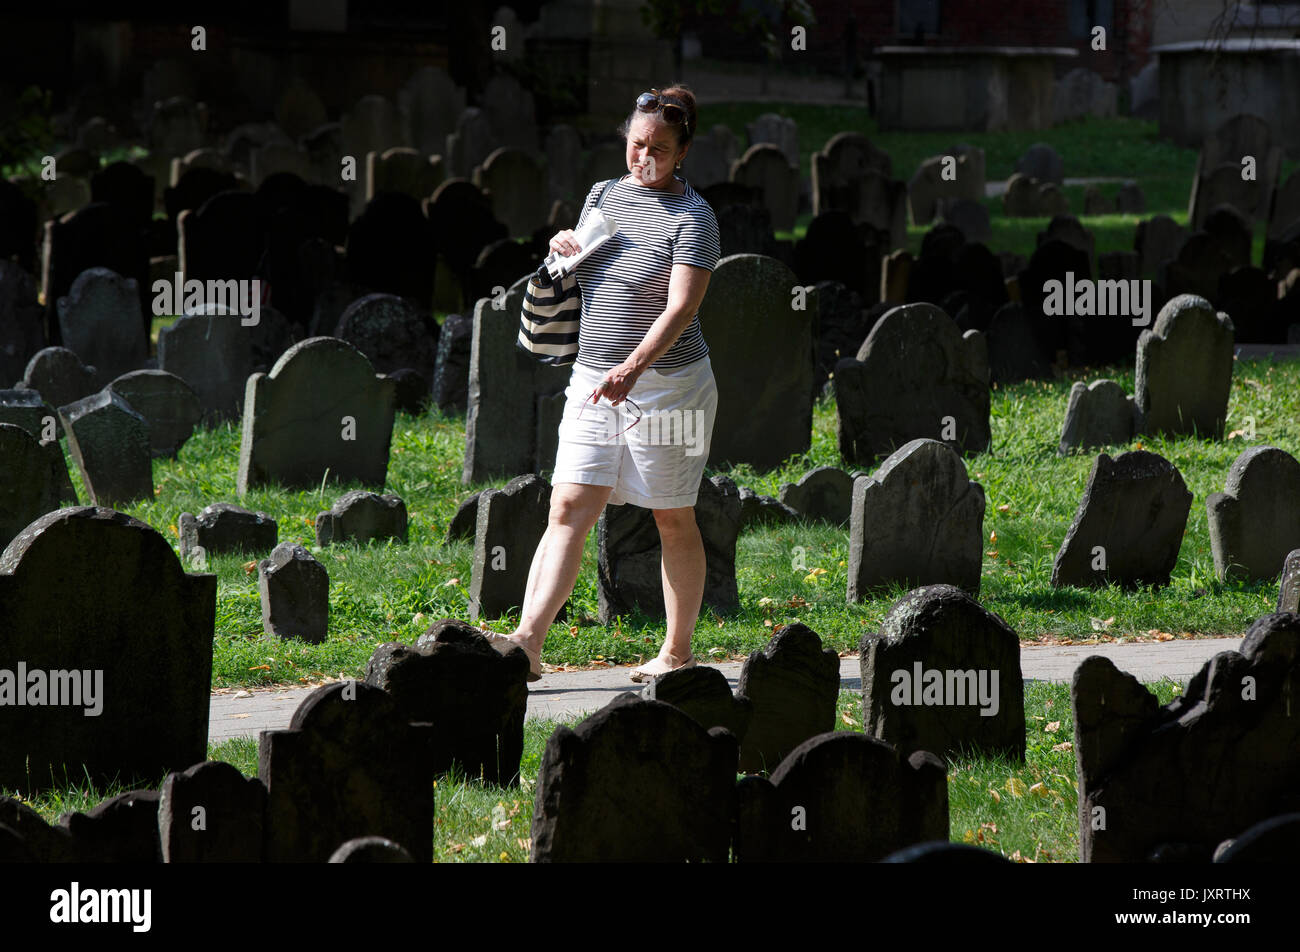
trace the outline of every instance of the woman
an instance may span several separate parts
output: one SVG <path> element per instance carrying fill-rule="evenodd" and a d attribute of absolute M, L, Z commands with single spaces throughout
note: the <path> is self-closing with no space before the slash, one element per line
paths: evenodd
<path fill-rule="evenodd" d="M 707 561 L 693 510 L 709 447 L 717 401 L 717 390 L 697 314 L 720 254 L 718 224 L 709 204 L 676 173 L 698 128 L 695 100 L 689 89 L 680 85 L 641 94 L 623 126 L 628 172 L 608 191 L 600 210 L 616 220 L 619 231 L 573 270 L 583 291 L 578 350 L 560 429 L 548 525 L 533 558 L 518 627 L 511 635 L 495 635 L 499 649 L 520 645 L 530 659 L 529 681 L 541 678 L 539 657 L 547 631 L 575 585 L 586 537 L 607 504 L 631 503 L 653 510 L 662 545 L 661 571 L 667 619 L 666 639 L 657 657 L 632 671 L 632 681 L 642 681 L 696 663 L 689 646 L 702 601 Z M 551 239 L 550 250 L 566 256 L 580 251 L 573 230 L 562 230 Z M 606 183 L 600 182 L 588 194 L 578 226 L 584 222 Z"/>

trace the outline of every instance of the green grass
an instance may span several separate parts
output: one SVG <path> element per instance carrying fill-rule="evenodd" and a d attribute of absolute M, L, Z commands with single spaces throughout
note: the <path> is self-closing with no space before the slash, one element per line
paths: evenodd
<path fill-rule="evenodd" d="M 1076 772 L 1068 685 L 1032 681 L 1025 686 L 1026 758 L 1023 765 L 992 757 L 958 757 L 949 764 L 948 779 L 951 840 L 973 844 L 1023 862 L 1076 862 L 1078 845 Z M 435 782 L 434 856 L 438 862 L 527 862 L 537 774 L 548 737 L 560 723 L 574 724 L 578 717 L 563 720 L 531 719 L 526 722 L 520 787 L 504 788 L 449 775 Z M 27 802 L 50 823 L 69 810 L 85 811 L 128 788 L 116 784 L 101 788 L 91 783 L 42 793 Z M 257 776 L 257 743 L 249 736 L 210 746 L 209 759 L 229 762 L 248 776 Z M 860 731 L 862 726 L 862 698 L 859 692 L 840 692 L 834 729 Z M 1147 685 L 1164 705 L 1185 687 L 1169 680 Z M 151 788 L 161 787 L 162 777 Z"/>

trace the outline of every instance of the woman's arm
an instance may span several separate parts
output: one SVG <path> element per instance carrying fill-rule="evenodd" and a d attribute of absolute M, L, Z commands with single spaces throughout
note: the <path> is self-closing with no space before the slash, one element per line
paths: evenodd
<path fill-rule="evenodd" d="M 602 394 L 615 406 L 625 399 L 642 372 L 671 348 L 696 315 L 703 300 L 711 277 L 711 272 L 706 268 L 683 264 L 674 264 L 671 272 L 667 306 L 648 331 L 645 337 L 624 362 L 607 372 L 602 385 L 592 402 L 597 403 Z"/>

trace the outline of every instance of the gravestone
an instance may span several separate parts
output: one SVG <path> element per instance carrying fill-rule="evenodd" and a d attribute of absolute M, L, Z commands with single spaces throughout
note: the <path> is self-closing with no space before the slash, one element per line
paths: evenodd
<path fill-rule="evenodd" d="M 1276 608 L 1276 612 L 1300 612 L 1300 549 L 1295 549 L 1288 553 L 1284 561 L 1279 587 L 1279 594 Z"/>
<path fill-rule="evenodd" d="M 990 445 L 989 359 L 984 335 L 974 329 L 963 333 L 941 309 L 925 302 L 895 307 L 879 319 L 855 357 L 842 359 L 835 367 L 836 399 L 839 412 L 839 449 L 845 462 L 867 464 L 917 438 L 939 438 L 960 452 L 982 452 Z"/>
<path fill-rule="evenodd" d="M 1003 212 L 1007 217 L 1033 217 L 1039 215 L 1039 189 L 1037 181 L 1021 173 L 1015 173 L 1008 178 L 1002 198 Z"/>
<path fill-rule="evenodd" d="M 266 788 L 257 777 L 247 778 L 228 762 L 204 761 L 179 772 L 169 773 L 164 780 L 158 805 L 158 830 L 162 862 L 250 863 L 262 861 Z"/>
<path fill-rule="evenodd" d="M 47 345 L 42 313 L 38 301 L 35 279 L 16 261 L 0 259 L 0 389 L 7 388 L 22 377 L 30 358 Z"/>
<path fill-rule="evenodd" d="M 62 407 L 95 393 L 98 388 L 98 371 L 94 366 L 87 367 L 72 350 L 62 347 L 46 347 L 36 353 L 29 361 L 24 371 L 23 378 L 15 384 L 14 390 L 37 391 L 49 406 Z"/>
<path fill-rule="evenodd" d="M 483 190 L 496 219 L 505 224 L 510 236 L 529 235 L 546 220 L 549 206 L 546 200 L 545 172 L 532 153 L 515 148 L 498 148 L 487 156 L 481 165 L 474 169 L 471 178 L 474 184 Z"/>
<path fill-rule="evenodd" d="M 821 149 L 810 158 L 813 204 L 812 211 L 814 216 L 833 209 L 851 212 L 856 206 L 858 182 L 867 171 L 874 171 L 886 177 L 892 176 L 892 162 L 888 154 L 877 147 L 864 135 L 854 132 L 840 132 L 831 137 Z"/>
<path fill-rule="evenodd" d="M 796 242 L 794 248 L 794 269 L 803 285 L 812 285 L 827 281 L 838 281 L 866 299 L 873 299 L 878 292 L 883 245 L 876 233 L 868 227 L 855 225 L 847 212 L 833 209 L 813 218 L 806 230 L 805 237 Z M 719 224 L 729 216 L 725 209 Z M 746 206 L 731 206 L 731 211 L 735 211 Z"/>
<path fill-rule="evenodd" d="M 244 401 L 246 381 L 255 368 L 253 345 L 254 328 L 243 323 L 252 318 L 227 311 L 219 306 L 207 306 L 204 312 L 195 311 L 182 315 L 172 324 L 158 331 L 158 368 L 180 378 L 193 389 L 199 400 L 206 426 L 239 418 Z"/>
<path fill-rule="evenodd" d="M 1300 173 L 1293 171 L 1285 183 L 1277 190 L 1268 229 L 1268 237 L 1273 239 L 1280 238 L 1294 225 L 1300 221 Z"/>
<path fill-rule="evenodd" d="M 1269 446 L 1255 446 L 1240 454 L 1230 467 L 1223 493 L 1211 493 L 1205 500 L 1210 532 L 1210 539 L 1216 574 L 1220 580 L 1271 581 L 1282 571 L 1288 553 L 1300 546 L 1300 510 L 1293 503 L 1300 498 L 1300 462 L 1283 450 Z"/>
<path fill-rule="evenodd" d="M 1300 765 L 1294 754 L 1300 742 L 1300 721 L 1294 715 L 1294 685 L 1300 673 L 1295 646 L 1300 638 L 1300 618 L 1291 613 L 1263 616 L 1252 625 L 1237 651 L 1223 651 L 1205 663 L 1180 695 L 1163 707 L 1132 675 L 1121 672 L 1106 658 L 1091 656 L 1076 669 L 1070 691 L 1079 800 L 1079 858 L 1081 862 L 1148 862 L 1155 852 L 1176 852 L 1192 862 L 1208 862 L 1218 844 L 1254 824 L 1294 808 Z M 1163 794 L 1153 799 L 1149 792 L 1158 788 Z"/>
<path fill-rule="evenodd" d="M 1097 216 L 1116 213 L 1116 202 L 1106 197 L 1096 185 L 1089 185 L 1085 190 L 1083 215 L 1088 216 Z"/>
<path fill-rule="evenodd" d="M 159 790 L 129 790 L 104 800 L 86 812 L 68 812 L 59 817 L 59 825 L 66 829 L 71 842 L 70 853 L 80 863 L 154 864 L 161 862 L 161 847 L 158 823 Z"/>
<path fill-rule="evenodd" d="M 455 128 L 456 119 L 466 107 L 466 91 L 452 80 L 441 67 L 423 66 L 416 70 L 397 93 L 397 105 L 406 122 L 407 140 L 423 154 L 441 154 L 445 151 L 447 134 Z"/>
<path fill-rule="evenodd" d="M 745 777 L 737 784 L 737 813 L 734 857 L 737 862 L 874 862 L 910 844 L 947 837 L 949 824 L 948 779 L 942 762 L 931 753 L 919 751 L 907 755 L 876 738 L 846 731 L 821 733 L 796 746 L 768 778 Z"/>
<path fill-rule="evenodd" d="M 168 157 L 185 154 L 204 145 L 204 123 L 198 106 L 186 96 L 172 96 L 154 104 L 148 127 L 150 153 Z"/>
<path fill-rule="evenodd" d="M 1064 184 L 1064 164 L 1059 154 L 1051 146 L 1044 143 L 1035 143 L 1017 160 L 1016 171 L 1044 183 Z"/>
<path fill-rule="evenodd" d="M 983 198 L 983 150 L 974 150 L 963 154 L 942 154 L 924 158 L 908 184 L 909 202 L 912 224 L 917 225 L 928 225 L 937 217 L 947 203 L 958 200 L 978 202 Z"/>
<path fill-rule="evenodd" d="M 223 192 L 211 197 L 196 209 L 182 212 L 178 218 L 179 240 L 179 267 L 187 280 L 251 281 L 256 278 L 264 250 L 265 231 L 259 218 L 257 198 L 252 194 L 239 192 Z"/>
<path fill-rule="evenodd" d="M 1144 193 L 1140 186 L 1135 183 L 1126 183 L 1120 187 L 1116 194 L 1116 210 L 1119 214 L 1138 215 L 1145 213 L 1146 209 L 1146 203 Z"/>
<path fill-rule="evenodd" d="M 724 729 L 707 730 L 672 705 L 638 698 L 624 693 L 572 729 L 561 724 L 549 737 L 538 773 L 530 842 L 530 862 L 727 862 L 735 807 L 736 737 Z M 634 818 L 656 816 L 653 825 Z"/>
<path fill-rule="evenodd" d="M 717 209 L 715 215 L 718 223 L 720 252 L 723 257 L 735 254 L 767 254 L 774 251 L 775 241 L 772 231 L 770 212 L 766 208 L 750 205 L 730 204 Z"/>
<path fill-rule="evenodd" d="M 389 373 L 402 368 L 413 368 L 426 380 L 425 390 L 432 377 L 436 361 L 439 328 L 432 318 L 410 302 L 391 294 L 369 294 L 351 303 L 343 313 L 333 335 L 349 342 L 368 358 L 378 373 Z"/>
<path fill-rule="evenodd" d="M 477 107 L 468 107 L 462 111 L 456 122 L 454 131 L 447 133 L 443 155 L 448 166 L 448 173 L 452 176 L 468 178 L 474 169 L 496 148 L 500 145 L 487 114 Z"/>
<path fill-rule="evenodd" d="M 105 390 L 59 408 L 59 413 L 68 441 L 69 454 L 76 464 L 93 505 L 125 504 L 141 499 L 152 500 L 154 496 L 148 422 L 115 393 Z"/>
<path fill-rule="evenodd" d="M 250 160 L 250 176 L 253 183 L 260 185 L 277 174 L 290 173 L 300 177 L 305 181 L 316 181 L 318 177 L 309 153 L 305 150 L 287 143 L 277 142 L 269 142 L 252 150 Z"/>
<path fill-rule="evenodd" d="M 478 491 L 471 494 L 459 503 L 456 512 L 448 525 L 445 540 L 446 545 L 456 540 L 474 540 L 477 523 L 477 504 L 482 491 Z"/>
<path fill-rule="evenodd" d="M 797 167 L 799 163 L 799 140 L 797 123 L 794 119 L 770 112 L 761 114 L 752 121 L 745 124 L 748 146 L 764 143 L 774 144 L 781 150 L 790 164 Z"/>
<path fill-rule="evenodd" d="M 1142 432 L 1173 435 L 1198 434 L 1201 438 L 1222 439 L 1232 378 L 1234 329 L 1229 315 L 1216 312 L 1206 299 L 1182 294 L 1168 301 L 1161 309 L 1153 327 L 1143 331 L 1138 341 L 1135 383 L 1135 401 L 1142 415 Z"/>
<path fill-rule="evenodd" d="M 986 504 L 983 487 L 970 479 L 959 455 L 944 443 L 919 438 L 904 445 L 885 460 L 873 476 L 854 479 L 849 535 L 847 598 L 851 603 L 863 600 L 872 591 L 894 583 L 918 586 L 943 583 L 960 586 L 973 594 L 978 594 L 983 557 L 983 518 Z"/>
<path fill-rule="evenodd" d="M 296 137 L 304 135 L 329 120 L 326 106 L 311 86 L 299 76 L 294 76 L 277 98 L 274 110 L 276 121 L 290 137 Z"/>
<path fill-rule="evenodd" d="M 1085 321 L 1110 320 L 1106 318 L 1091 317 L 1064 318 L 1060 315 L 1045 313 L 1044 306 L 1048 296 L 1048 282 L 1060 282 L 1063 290 L 1070 280 L 1069 275 L 1086 276 L 1091 272 L 1089 258 L 1085 252 L 1059 239 L 1049 239 L 1036 247 L 1027 266 L 1018 273 L 1017 282 L 1021 304 L 1034 332 L 1034 342 L 1043 354 L 1055 356 L 1063 349 L 1069 353 L 1072 343 L 1076 359 L 1086 355 L 1080 341 Z M 1131 327 L 1131 318 L 1122 322 Z"/>
<path fill-rule="evenodd" d="M 478 498 L 473 565 L 471 573 L 469 615 L 471 619 L 494 618 L 519 610 L 523 604 L 530 569 L 535 551 L 547 527 L 550 505 L 551 485 L 534 473 L 513 478 L 502 490 L 485 489 Z"/>
<path fill-rule="evenodd" d="M 896 747 L 903 755 L 921 749 L 949 759 L 976 753 L 1023 762 L 1026 752 L 1024 702 L 1019 638 L 1003 619 L 987 610 L 962 590 L 949 585 L 935 585 L 911 591 L 891 607 L 878 632 L 865 632 L 860 643 L 864 731 Z"/>
<path fill-rule="evenodd" d="M 39 392 L 34 390 L 0 390 L 0 423 L 7 423 L 20 427 L 37 439 L 49 466 L 49 483 L 59 504 L 77 504 L 78 500 L 70 479 L 59 436 L 58 415 L 42 398 Z"/>
<path fill-rule="evenodd" d="M 683 163 L 682 173 L 697 191 L 729 181 L 730 168 L 739 156 L 739 149 L 735 135 L 729 127 L 717 123 L 708 132 L 698 132 L 693 136 L 691 147 Z"/>
<path fill-rule="evenodd" d="M 800 521 L 800 514 L 771 495 L 761 495 L 743 486 L 738 489 L 741 506 L 741 529 L 756 526 L 791 524 Z"/>
<path fill-rule="evenodd" d="M 394 383 L 394 409 L 415 416 L 422 414 L 428 397 L 429 384 L 428 377 L 413 368 L 401 368 L 384 375 Z"/>
<path fill-rule="evenodd" d="M 1188 216 L 1189 228 L 1198 229 L 1202 227 L 1208 215 L 1219 206 L 1229 205 L 1248 220 L 1256 218 L 1256 209 L 1261 206 L 1261 192 L 1264 186 L 1258 178 L 1249 179 L 1244 177 L 1240 158 L 1235 158 L 1215 166 L 1207 167 L 1199 166 L 1190 198 Z"/>
<path fill-rule="evenodd" d="M 1054 561 L 1051 586 L 1103 587 L 1112 581 L 1128 589 L 1140 585 L 1167 586 L 1179 552 L 1192 497 L 1176 467 L 1165 458 L 1141 449 L 1112 458 L 1102 453 L 1095 460 L 1076 514 Z"/>
<path fill-rule="evenodd" d="M 579 169 L 583 149 L 581 136 L 572 125 L 562 123 L 552 126 L 548 131 L 544 142 L 546 181 L 546 197 L 553 201 L 567 201 L 580 195 L 581 184 L 578 180 Z"/>
<path fill-rule="evenodd" d="M 148 355 L 149 343 L 140 320 L 139 296 L 136 281 L 119 275 L 105 268 L 91 268 L 82 272 L 73 283 L 68 295 L 59 299 L 58 308 L 61 336 L 65 346 L 75 352 L 85 364 L 96 366 L 100 383 L 107 383 L 122 374 L 140 368 Z"/>
<path fill-rule="evenodd" d="M 1110 445 L 1124 445 L 1131 441 L 1137 432 L 1139 417 L 1133 396 L 1126 393 L 1121 385 L 1110 379 L 1100 379 L 1088 384 L 1078 380 L 1073 384 L 1068 399 L 1058 454 L 1064 456 L 1075 450 L 1087 450 Z"/>
<path fill-rule="evenodd" d="M 1038 342 L 1033 324 L 1020 302 L 1009 302 L 1000 306 L 993 316 L 986 333 L 991 383 L 1002 384 L 1015 383 L 1030 379 L 1049 379 L 1051 375 L 1052 358 Z"/>
<path fill-rule="evenodd" d="M 954 199 L 943 202 L 941 220 L 958 228 L 969 242 L 986 242 L 992 237 L 988 208 L 980 202 L 964 199 Z"/>
<path fill-rule="evenodd" d="M 270 552 L 277 546 L 278 522 L 266 512 L 252 511 L 230 503 L 219 502 L 206 506 L 196 515 L 183 511 L 177 519 L 180 557 L 187 562 L 198 555 L 200 550 L 204 558 L 211 555 L 241 553 L 258 556 Z"/>
<path fill-rule="evenodd" d="M 1235 209 L 1226 205 L 1220 205 L 1212 210 L 1204 219 L 1201 229 L 1215 239 L 1230 261 L 1233 268 L 1244 267 L 1251 265 L 1251 249 L 1253 237 L 1253 229 L 1250 220 Z"/>
<path fill-rule="evenodd" d="M 37 438 L 18 425 L 0 422 L 0 551 L 28 525 L 41 515 L 59 508 L 57 488 L 53 480 L 49 457 Z"/>
<path fill-rule="evenodd" d="M 394 416 L 393 382 L 375 373 L 374 368 L 359 350 L 339 338 L 314 337 L 293 345 L 279 359 L 269 374 L 255 373 L 247 381 L 237 484 L 240 495 L 250 488 L 273 483 L 291 486 L 319 486 L 327 472 L 331 479 L 381 486 L 385 484 Z"/>
<path fill-rule="evenodd" d="M 665 618 L 661 570 L 662 553 L 659 532 L 651 510 L 630 504 L 606 506 L 597 525 L 597 573 L 599 616 L 602 623 L 610 624 L 616 616 L 625 616 L 637 611 L 656 618 Z M 694 512 L 704 548 L 706 565 L 702 603 L 721 614 L 734 611 L 740 606 L 735 570 L 736 546 L 741 524 L 741 508 L 738 490 L 728 477 L 702 478 Z M 483 519 L 480 501 L 480 526 Z"/>
<path fill-rule="evenodd" d="M 1214 855 L 1214 863 L 1291 863 L 1300 847 L 1300 813 L 1293 812 L 1277 816 L 1257 823 L 1239 835 L 1220 844 Z"/>
<path fill-rule="evenodd" d="M 407 542 L 408 514 L 404 501 L 395 494 L 380 494 L 363 490 L 355 490 L 342 495 L 329 510 L 319 513 L 315 522 L 317 544 L 321 546 L 348 542 L 363 546 L 372 541 L 393 539 L 403 543 Z"/>
<path fill-rule="evenodd" d="M 105 389 L 119 396 L 147 421 L 151 454 L 155 458 L 176 458 L 180 449 L 187 441 L 202 418 L 202 406 L 198 396 L 192 387 L 179 377 L 166 371 L 143 369 L 125 373 L 110 382 Z"/>
<path fill-rule="evenodd" d="M 536 154 L 539 142 L 534 96 L 514 76 L 504 72 L 496 72 L 487 80 L 479 99 L 496 143 Z"/>
<path fill-rule="evenodd" d="M 772 258 L 754 255 L 738 255 L 720 259 L 711 279 L 709 292 L 700 308 L 699 321 L 708 331 L 710 359 L 718 389 L 718 404 L 708 462 L 715 467 L 725 462 L 748 463 L 761 471 L 777 467 L 792 455 L 806 452 L 810 446 L 812 409 L 811 388 L 814 368 L 813 309 L 795 310 L 791 290 L 799 283 L 788 267 Z M 763 327 L 763 334 L 754 333 L 754 327 Z"/>
<path fill-rule="evenodd" d="M 1088 256 L 1089 266 L 1084 274 L 1075 276 L 1082 278 L 1090 277 L 1095 270 L 1093 263 L 1095 259 L 1095 237 L 1074 215 L 1059 215 L 1052 218 L 1045 230 L 1037 234 L 1037 244 L 1041 246 L 1047 241 L 1054 239 L 1059 240 L 1083 252 Z"/>
<path fill-rule="evenodd" d="M 287 729 L 260 733 L 258 774 L 268 787 L 265 857 L 268 862 L 325 862 L 343 842 L 358 836 L 380 835 L 406 845 L 418 862 L 430 862 L 434 829 L 434 792 L 429 745 L 432 728 L 429 724 L 408 722 L 396 702 L 386 692 L 362 681 L 332 683 L 313 692 L 298 706 Z"/>
<path fill-rule="evenodd" d="M 1233 318 L 1235 343 L 1281 343 L 1285 341 L 1286 326 L 1280 318 L 1278 300 L 1278 284 L 1262 268 L 1247 266 L 1235 268 L 1219 277 L 1218 293 L 1211 301 L 1218 310 L 1225 312 Z"/>
<path fill-rule="evenodd" d="M 853 481 L 843 470 L 835 467 L 824 466 L 813 469 L 800 478 L 797 483 L 783 483 L 779 491 L 780 502 L 796 511 L 804 519 L 824 521 L 836 525 L 848 524 L 852 507 Z"/>
<path fill-rule="evenodd" d="M 740 747 L 739 769 L 746 773 L 771 772 L 790 753 L 806 740 L 833 728 L 840 683 L 838 656 L 834 649 L 824 648 L 817 633 L 800 622 L 778 627 L 765 647 L 752 652 L 743 664 L 736 691 L 737 696 L 747 698 L 752 706 L 751 722 Z"/>
<path fill-rule="evenodd" d="M 480 189 L 466 178 L 448 179 L 439 187 L 424 206 L 428 221 L 434 235 L 437 253 L 444 257 L 453 274 L 463 283 L 469 279 L 470 271 L 483 249 L 493 242 L 508 237 L 506 227 L 494 217 L 489 202 Z M 461 307 L 464 302 L 457 302 L 456 307 Z"/>
<path fill-rule="evenodd" d="M 15 257 L 25 270 L 35 273 L 37 267 L 36 246 L 38 239 L 38 213 L 36 203 L 17 185 L 6 180 L 0 181 L 0 259 L 7 260 Z"/>
<path fill-rule="evenodd" d="M 429 196 L 446 176 L 441 156 L 425 154 L 411 148 L 396 147 L 380 152 L 370 151 L 365 157 L 365 173 L 366 177 L 365 200 L 369 201 L 383 192 L 395 192 L 407 195 L 418 202 Z"/>
<path fill-rule="evenodd" d="M 520 280 L 531 278 L 541 265 L 541 257 L 528 246 L 510 239 L 501 239 L 483 247 L 464 285 L 465 297 L 470 300 L 498 297 L 502 288 L 508 288 Z"/>
<path fill-rule="evenodd" d="M 347 235 L 347 274 L 350 281 L 374 291 L 397 295 L 411 300 L 423 310 L 431 306 L 433 283 L 433 261 L 439 244 L 434 226 L 422 213 L 420 203 L 406 194 L 389 192 L 378 195 L 365 204 L 364 211 L 352 222 Z"/>
<path fill-rule="evenodd" d="M 751 147 L 731 166 L 730 181 L 739 185 L 759 189 L 762 205 L 771 213 L 773 229 L 777 231 L 793 231 L 798 211 L 799 185 L 798 167 L 791 165 L 779 147 L 765 142 Z"/>
<path fill-rule="evenodd" d="M 1105 81 L 1099 73 L 1086 67 L 1077 67 L 1067 72 L 1057 80 L 1053 90 L 1053 121 L 1057 123 L 1083 119 L 1087 117 L 1114 118 L 1117 113 L 1117 87 L 1115 83 Z"/>
<path fill-rule="evenodd" d="M 95 783 L 138 776 L 154 783 L 162 770 L 180 769 L 206 756 L 217 576 L 186 574 L 167 540 L 143 522 L 107 508 L 72 507 L 45 514 L 25 528 L 0 555 L 0 630 L 6 633 L 0 666 L 11 669 L 20 660 L 29 672 L 74 671 L 79 677 L 59 677 L 48 683 L 47 703 L 60 693 L 63 705 L 0 706 L 0 786 L 29 790 L 63 785 L 65 764 L 74 782 L 88 777 Z"/>
<path fill-rule="evenodd" d="M 1174 259 L 1167 262 L 1158 274 L 1158 282 L 1169 299 L 1184 294 L 1191 294 L 1210 300 L 1216 295 L 1221 277 L 1233 269 L 1233 259 L 1220 240 L 1204 231 L 1197 231 L 1187 236 Z"/>
<path fill-rule="evenodd" d="M 373 94 L 363 96 L 346 112 L 342 114 L 340 121 L 343 154 L 355 157 L 359 166 L 370 151 L 382 152 L 390 148 L 407 145 L 402 117 L 392 102 L 380 95 Z"/>
<path fill-rule="evenodd" d="M 163 201 L 174 236 L 179 234 L 179 218 L 185 210 L 193 211 L 204 205 L 209 199 L 224 193 L 238 191 L 239 183 L 233 173 L 199 166 L 187 170 L 168 187 L 163 190 Z"/>
<path fill-rule="evenodd" d="M 435 775 L 456 768 L 465 777 L 503 786 L 517 786 L 524 743 L 524 725 L 528 694 L 527 684 L 528 660 L 523 651 L 498 652 L 475 627 L 450 618 L 433 622 L 414 647 L 390 642 L 377 647 L 366 666 L 365 681 L 388 692 L 407 721 L 432 723 L 431 758 Z"/>
<path fill-rule="evenodd" d="M 399 844 L 384 837 L 371 836 L 354 838 L 343 843 L 329 858 L 328 863 L 415 863 L 414 859 L 406 849 Z"/>
<path fill-rule="evenodd" d="M 814 393 L 820 395 L 839 359 L 846 354 L 856 354 L 873 325 L 876 314 L 869 315 L 863 306 L 864 297 L 837 280 L 816 282 L 816 365 L 813 382 Z M 870 288 L 870 296 L 875 297 L 877 293 L 875 288 Z"/>
<path fill-rule="evenodd" d="M 329 605 L 328 593 L 329 583 L 327 569 L 299 544 L 285 541 L 276 546 L 269 557 L 258 562 L 258 587 L 262 610 L 262 624 L 265 632 L 282 639 L 298 639 L 311 644 L 322 644 L 327 638 Z"/>
<path fill-rule="evenodd" d="M 39 813 L 16 797 L 0 797 L 0 855 L 6 863 L 22 862 L 59 863 L 67 862 L 75 858 L 71 854 L 72 843 L 71 838 L 63 827 L 47 824 Z"/>
<path fill-rule="evenodd" d="M 717 726 L 730 731 L 738 740 L 743 740 L 752 716 L 752 704 L 747 699 L 734 696 L 725 675 L 717 668 L 702 666 L 679 668 L 654 678 L 641 691 L 640 698 L 670 704 L 682 711 L 707 730 Z"/>

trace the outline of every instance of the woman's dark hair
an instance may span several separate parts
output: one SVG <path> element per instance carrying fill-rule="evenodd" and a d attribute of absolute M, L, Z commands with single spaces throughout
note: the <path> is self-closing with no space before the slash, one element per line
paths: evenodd
<path fill-rule="evenodd" d="M 667 87 L 658 89 L 658 95 L 662 98 L 668 98 L 684 110 L 686 119 L 684 123 L 668 124 L 677 130 L 678 148 L 691 141 L 697 128 L 697 109 L 695 97 L 689 87 L 683 84 L 674 84 Z M 638 115 L 654 115 L 638 111 L 634 106 L 619 130 L 622 137 L 627 138 L 631 125 Z"/>

